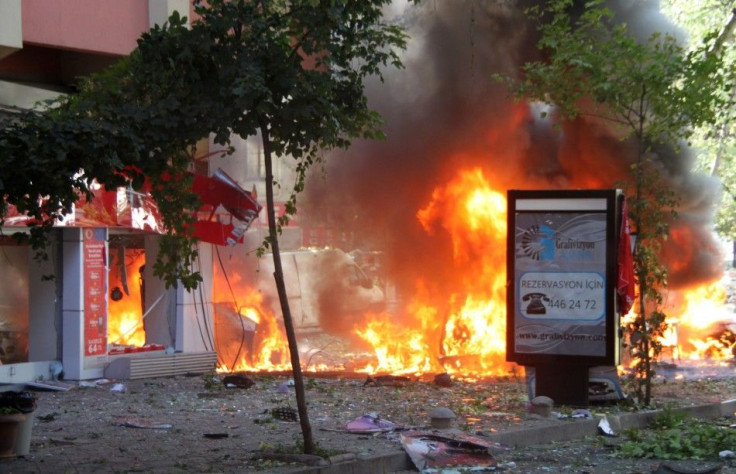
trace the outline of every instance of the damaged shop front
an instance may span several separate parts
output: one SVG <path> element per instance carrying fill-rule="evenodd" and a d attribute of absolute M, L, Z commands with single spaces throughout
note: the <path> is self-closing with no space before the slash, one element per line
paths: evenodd
<path fill-rule="evenodd" d="M 172 375 L 213 369 L 217 359 L 213 340 L 214 326 L 208 289 L 211 285 L 211 246 L 242 241 L 245 232 L 261 208 L 252 196 L 219 169 L 212 177 L 196 175 L 194 188 L 203 203 L 197 227 L 200 272 L 204 281 L 199 290 L 188 292 L 181 287 L 166 288 L 165 282 L 152 274 L 163 229 L 155 205 L 149 195 L 122 188 L 115 191 L 94 190 L 94 198 L 88 201 L 81 199 L 70 214 L 52 230 L 45 260 L 37 260 L 29 245 L 19 243 L 10 235 L 26 230 L 27 218 L 11 211 L 7 214 L 0 241 L 0 384 L 28 383 L 58 380 L 80 380 L 100 378 L 128 378 Z"/>

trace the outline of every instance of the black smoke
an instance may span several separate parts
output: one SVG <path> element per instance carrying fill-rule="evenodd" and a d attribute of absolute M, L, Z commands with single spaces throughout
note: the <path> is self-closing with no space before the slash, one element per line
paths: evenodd
<path fill-rule="evenodd" d="M 550 189 L 611 188 L 620 180 L 627 179 L 636 147 L 634 143 L 622 141 L 603 124 L 579 120 L 556 130 L 531 107 L 511 101 L 504 85 L 492 79 L 495 73 L 517 75 L 524 62 L 539 58 L 536 31 L 523 12 L 534 1 L 443 0 L 421 2 L 419 6 L 395 4 L 388 14 L 408 28 L 410 39 L 402 70 L 387 71 L 385 82 L 370 83 L 367 90 L 371 105 L 384 117 L 387 141 L 355 142 L 348 151 L 331 154 L 326 165 L 326 173 L 315 173 L 300 204 L 300 216 L 324 222 L 354 237 L 353 246 L 383 252 L 386 269 L 399 287 L 407 290 L 419 276 L 441 289 L 449 284 L 455 271 L 449 237 L 440 231 L 428 235 L 416 219 L 416 212 L 430 201 L 434 189 L 447 183 L 459 168 L 478 167 L 505 193 L 507 189 Z M 714 204 L 718 196 L 718 182 L 692 172 L 692 156 L 687 150 L 677 151 L 659 149 L 662 171 L 683 202 L 675 228 L 685 228 L 688 240 L 669 244 L 664 255 L 677 261 L 670 271 L 670 285 L 677 286 L 712 279 L 721 273 L 721 259 L 710 231 Z M 684 37 L 658 10 L 658 1 L 612 1 L 618 20 L 627 21 L 638 37 L 646 38 L 657 29 Z M 682 252 L 680 246 L 688 246 L 688 252 Z"/>

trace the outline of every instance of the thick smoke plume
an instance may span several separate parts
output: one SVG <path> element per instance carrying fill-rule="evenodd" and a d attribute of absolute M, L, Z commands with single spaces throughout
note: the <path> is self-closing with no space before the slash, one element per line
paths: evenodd
<path fill-rule="evenodd" d="M 453 265 L 449 239 L 441 230 L 428 234 L 419 224 L 416 213 L 430 201 L 434 189 L 447 183 L 462 168 L 479 167 L 503 195 L 507 189 L 561 189 L 610 188 L 626 177 L 634 156 L 634 145 L 621 141 L 601 125 L 579 120 L 560 131 L 545 123 L 531 107 L 511 101 L 504 86 L 491 78 L 494 73 L 517 74 L 523 62 L 537 58 L 536 32 L 522 13 L 532 2 L 505 0 L 423 1 L 419 6 L 395 4 L 389 13 L 409 30 L 410 40 L 402 70 L 388 72 L 384 83 L 370 83 L 368 91 L 371 105 L 385 118 L 386 142 L 356 142 L 350 150 L 329 157 L 326 172 L 314 176 L 307 187 L 306 201 L 300 205 L 300 215 L 315 219 L 327 216 L 330 224 L 355 237 L 357 246 L 383 251 L 388 273 L 401 289 L 407 289 L 420 277 L 431 287 L 441 288 L 452 280 Z M 691 156 L 664 150 L 659 155 L 668 180 L 683 201 L 666 256 L 671 259 L 670 284 L 676 288 L 720 276 L 722 262 L 710 231 L 718 184 L 709 178 L 691 173 Z M 658 29 L 683 37 L 658 11 L 658 1 L 613 1 L 612 6 L 620 19 L 628 22 L 642 40 Z"/>

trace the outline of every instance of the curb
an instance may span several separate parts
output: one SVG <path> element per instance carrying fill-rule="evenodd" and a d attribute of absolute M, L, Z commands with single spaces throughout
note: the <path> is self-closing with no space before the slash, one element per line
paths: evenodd
<path fill-rule="evenodd" d="M 564 423 L 542 427 L 490 434 L 485 437 L 506 446 L 513 447 L 522 447 L 549 443 L 559 441 L 568 441 L 598 434 L 598 424 L 601 418 L 584 420 L 574 420 L 569 423 Z M 661 414 L 664 410 L 654 410 L 643 412 L 606 416 L 612 430 L 617 434 L 630 428 L 644 428 L 656 417 Z M 674 411 L 696 418 L 709 419 L 732 415 L 736 412 L 736 399 L 719 403 L 679 408 Z"/>
<path fill-rule="evenodd" d="M 601 418 L 595 419 L 579 420 L 547 426 L 490 434 L 482 437 L 508 447 L 524 447 L 578 439 L 599 434 L 598 425 Z M 416 470 L 407 453 L 402 451 L 385 455 L 360 458 L 344 462 L 339 462 L 324 466 L 310 466 L 288 471 L 289 474 L 365 474 L 388 473 L 406 470 Z M 674 411 L 696 418 L 709 419 L 736 415 L 736 398 L 719 403 L 678 408 Z M 605 417 L 614 433 L 618 434 L 627 429 L 634 428 L 644 428 L 664 410 L 653 410 L 644 412 L 613 415 Z"/>
<path fill-rule="evenodd" d="M 400 471 L 411 470 L 416 471 L 415 467 L 408 455 L 403 451 L 394 453 L 367 457 L 363 458 L 359 457 L 353 461 L 335 463 L 324 466 L 314 466 L 287 471 L 290 474 L 368 474 L 391 473 Z"/>

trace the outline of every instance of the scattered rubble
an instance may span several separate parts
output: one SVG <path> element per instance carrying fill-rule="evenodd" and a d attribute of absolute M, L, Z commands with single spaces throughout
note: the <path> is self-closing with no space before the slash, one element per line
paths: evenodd
<path fill-rule="evenodd" d="M 69 391 L 35 391 L 37 404 L 29 455 L 2 463 L 7 472 L 111 472 L 121 467 L 141 472 L 259 472 L 285 474 L 309 467 L 309 462 L 300 456 L 301 431 L 295 409 L 295 394 L 286 375 L 246 374 L 253 383 L 246 389 L 227 388 L 223 375 L 202 376 L 70 384 Z M 434 378 L 372 377 L 369 384 L 364 377 L 323 378 L 307 372 L 305 382 L 310 420 L 320 452 L 315 466 L 392 456 L 408 460 L 403 439 L 440 450 L 440 443 L 454 443 L 453 448 L 470 446 L 452 437 L 461 435 L 471 446 L 490 442 L 495 449 L 484 448 L 496 470 L 510 473 L 561 472 L 597 473 L 626 472 L 650 473 L 660 467 L 662 460 L 630 460 L 612 456 L 624 436 L 608 436 L 603 432 L 590 438 L 531 446 L 497 446 L 491 436 L 525 430 L 559 429 L 573 423 L 602 423 L 606 415 L 631 411 L 627 405 L 600 405 L 582 409 L 554 406 L 556 416 L 542 417 L 530 412 L 526 383 L 521 380 L 506 377 L 470 382 L 455 379 L 450 387 L 439 386 Z M 663 405 L 709 403 L 731 399 L 736 391 L 736 378 L 695 382 L 675 381 L 655 385 L 655 399 Z M 443 406 L 456 415 L 450 428 L 437 429 L 431 425 L 432 411 Z M 720 460 L 722 474 L 736 473 L 735 460 L 724 453 Z M 117 383 L 125 383 L 127 391 L 115 394 L 109 389 Z M 405 469 L 416 469 L 410 462 Z"/>

